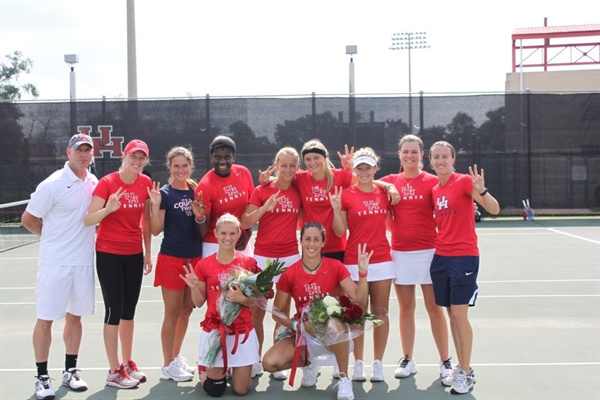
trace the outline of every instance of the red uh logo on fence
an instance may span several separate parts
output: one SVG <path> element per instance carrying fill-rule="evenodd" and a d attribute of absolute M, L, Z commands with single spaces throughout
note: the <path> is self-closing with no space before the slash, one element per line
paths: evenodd
<path fill-rule="evenodd" d="M 103 158 L 105 153 L 109 153 L 109 158 L 121 158 L 123 154 L 122 151 L 122 146 L 125 138 L 121 136 L 112 136 L 113 125 L 98 125 L 99 137 L 92 134 L 92 126 L 77 126 L 78 132 L 88 135 L 93 138 L 94 144 L 95 156 L 98 158 Z"/>

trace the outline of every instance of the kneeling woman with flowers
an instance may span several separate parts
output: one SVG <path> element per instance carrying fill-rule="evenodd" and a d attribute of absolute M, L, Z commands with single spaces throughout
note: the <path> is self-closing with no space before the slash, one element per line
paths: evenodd
<path fill-rule="evenodd" d="M 302 386 L 309 387 L 315 385 L 320 365 L 338 365 L 340 372 L 340 379 L 337 396 L 338 400 L 350 400 L 354 398 L 351 381 L 347 377 L 348 363 L 353 334 L 351 327 L 346 321 L 356 324 L 363 323 L 365 319 L 370 319 L 355 302 L 364 306 L 368 295 L 367 277 L 368 265 L 372 252 L 366 253 L 366 245 L 358 245 L 358 255 L 359 279 L 357 284 L 352 280 L 348 271 L 340 261 L 322 256 L 321 251 L 325 243 L 325 231 L 321 224 L 309 221 L 301 230 L 302 258 L 283 272 L 277 284 L 273 316 L 274 320 L 287 329 L 278 336 L 278 340 L 263 357 L 263 368 L 271 372 L 292 368 L 289 384 L 293 385 L 296 365 L 306 365 L 303 369 Z M 290 299 L 294 300 L 297 311 L 293 318 L 276 311 L 289 309 Z M 348 295 L 337 298 L 341 292 Z"/>
<path fill-rule="evenodd" d="M 259 272 L 255 260 L 235 251 L 235 246 L 241 233 L 239 220 L 231 214 L 224 214 L 218 219 L 214 233 L 218 241 L 218 252 L 199 261 L 193 269 L 191 265 L 185 268 L 187 274 L 181 277 L 191 289 L 192 299 L 196 307 L 200 307 L 206 302 L 208 307 L 202 324 L 203 332 L 200 339 L 198 365 L 206 367 L 206 372 L 200 372 L 201 383 L 206 392 L 213 397 L 220 397 L 226 390 L 226 372 L 228 367 L 232 367 L 232 388 L 237 395 L 244 395 L 250 390 L 252 365 L 259 361 L 257 336 L 253 327 L 250 306 L 254 304 L 256 292 L 252 292 L 242 281 L 242 271 L 249 271 L 247 275 Z"/>

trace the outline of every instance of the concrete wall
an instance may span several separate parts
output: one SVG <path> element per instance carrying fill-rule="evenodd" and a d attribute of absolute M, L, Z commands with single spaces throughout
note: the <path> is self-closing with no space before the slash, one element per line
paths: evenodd
<path fill-rule="evenodd" d="M 593 91 L 600 91 L 600 69 L 595 69 L 591 70 L 559 71 L 523 72 L 523 89 L 529 88 L 532 92 L 542 92 L 546 91 L 551 92 L 570 92 Z M 505 92 L 515 92 L 520 90 L 520 72 L 506 73 Z"/>

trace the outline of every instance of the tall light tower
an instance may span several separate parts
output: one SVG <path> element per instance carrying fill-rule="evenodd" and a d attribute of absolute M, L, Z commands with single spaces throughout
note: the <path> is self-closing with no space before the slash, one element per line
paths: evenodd
<path fill-rule="evenodd" d="M 135 11 L 134 0 L 126 0 L 127 12 L 127 53 L 128 75 L 128 100 L 134 100 L 138 98 L 137 89 L 137 72 L 136 49 L 135 26 Z"/>
<path fill-rule="evenodd" d="M 349 119 L 350 137 L 352 146 L 356 146 L 356 123 L 355 119 L 356 113 L 356 109 L 354 68 L 353 57 L 357 52 L 357 45 L 346 45 L 346 54 L 350 55 L 349 72 Z"/>
<path fill-rule="evenodd" d="M 70 67 L 70 131 L 69 136 L 75 134 L 77 129 L 76 126 L 77 115 L 76 104 L 76 78 L 74 69 L 75 65 L 79 62 L 79 58 L 77 54 L 64 54 L 64 60 Z"/>
<path fill-rule="evenodd" d="M 393 33 L 391 40 L 392 40 L 392 47 L 388 48 L 391 50 L 408 50 L 408 61 L 409 101 L 409 122 L 408 120 L 410 134 L 413 130 L 412 115 L 412 88 L 411 65 L 411 49 L 422 49 L 431 47 L 427 43 L 427 32 L 403 32 L 401 33 Z"/>

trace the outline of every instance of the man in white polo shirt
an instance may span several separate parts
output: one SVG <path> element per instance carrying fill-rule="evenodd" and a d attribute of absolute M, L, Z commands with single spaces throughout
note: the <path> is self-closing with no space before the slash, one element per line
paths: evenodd
<path fill-rule="evenodd" d="M 94 240 L 95 236 L 95 226 L 85 227 L 83 221 L 84 216 L 91 202 L 93 190 L 97 184 L 97 178 L 87 170 L 93 158 L 93 141 L 90 136 L 78 134 L 71 137 L 66 152 L 68 159 L 63 168 L 55 172 L 38 185 L 22 217 L 22 223 L 32 233 L 40 236 L 40 241 L 36 289 L 36 304 L 37 320 L 33 333 L 33 345 L 38 375 L 35 384 L 35 394 L 37 399 L 49 400 L 55 397 L 48 372 L 48 359 L 52 337 L 52 325 L 53 321 L 65 318 L 63 337 L 66 349 L 65 367 L 62 378 L 62 384 L 76 391 L 87 391 L 87 384 L 80 378 L 77 366 L 77 358 L 82 336 L 81 316 L 93 315 L 95 310 Z"/>

